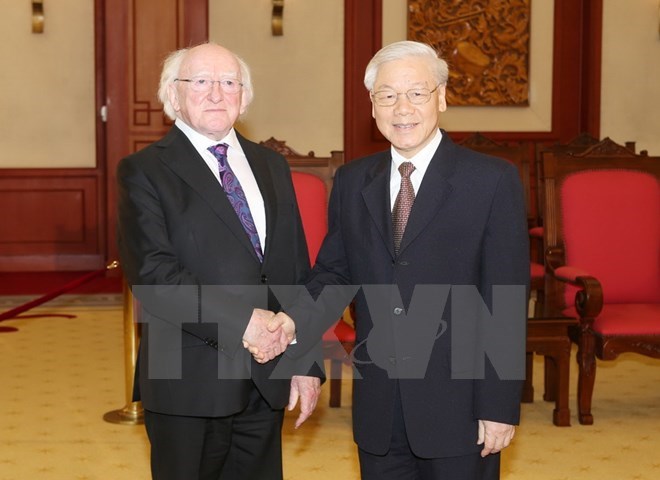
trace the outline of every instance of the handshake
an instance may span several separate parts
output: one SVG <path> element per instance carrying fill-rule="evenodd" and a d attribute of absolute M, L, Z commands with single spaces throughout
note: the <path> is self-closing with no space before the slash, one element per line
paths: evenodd
<path fill-rule="evenodd" d="M 287 347 L 295 338 L 295 323 L 289 316 L 282 312 L 276 313 L 266 310 L 255 308 L 247 327 L 243 336 L 243 345 L 253 356 L 258 363 L 265 363 L 273 359 L 285 351 Z"/>

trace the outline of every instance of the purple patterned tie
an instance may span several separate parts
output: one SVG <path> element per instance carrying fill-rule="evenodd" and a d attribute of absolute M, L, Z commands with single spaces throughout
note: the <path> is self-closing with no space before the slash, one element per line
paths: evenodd
<path fill-rule="evenodd" d="M 227 158 L 228 144 L 222 143 L 207 148 L 215 156 L 218 161 L 220 177 L 225 192 L 252 244 L 255 252 L 260 261 L 263 261 L 263 253 L 260 242 L 253 218 L 250 211 L 245 194 L 239 182 L 228 163 Z"/>
<path fill-rule="evenodd" d="M 409 177 L 415 169 L 414 165 L 410 162 L 403 162 L 398 169 L 401 175 L 401 180 L 400 189 L 396 198 L 392 214 L 395 249 L 395 253 L 398 255 L 401 242 L 406 226 L 411 209 L 415 199 L 415 194 L 413 186 Z"/>

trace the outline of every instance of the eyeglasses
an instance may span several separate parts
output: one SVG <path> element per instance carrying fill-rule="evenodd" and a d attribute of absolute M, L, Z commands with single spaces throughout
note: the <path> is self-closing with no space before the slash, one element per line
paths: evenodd
<path fill-rule="evenodd" d="M 195 77 L 190 79 L 178 78 L 174 79 L 174 81 L 187 82 L 192 90 L 196 92 L 205 93 L 209 92 L 212 90 L 214 83 L 218 83 L 222 91 L 227 94 L 237 94 L 243 86 L 243 84 L 234 79 L 213 80 L 206 77 Z"/>
<path fill-rule="evenodd" d="M 386 89 L 371 93 L 371 98 L 376 105 L 386 107 L 395 105 L 400 95 L 405 95 L 410 103 L 416 105 L 421 105 L 427 103 L 430 99 L 432 94 L 439 88 L 440 84 L 430 91 L 428 88 L 417 88 L 411 89 L 406 92 L 398 93 L 390 89 Z"/>

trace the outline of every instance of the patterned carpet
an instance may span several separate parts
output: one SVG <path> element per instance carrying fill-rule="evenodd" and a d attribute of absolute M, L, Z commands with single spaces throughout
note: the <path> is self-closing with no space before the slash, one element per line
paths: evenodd
<path fill-rule="evenodd" d="M 148 480 L 148 445 L 143 427 L 111 424 L 103 420 L 104 413 L 123 407 L 125 399 L 124 381 L 123 321 L 120 295 L 74 296 L 60 298 L 30 312 L 65 313 L 76 318 L 51 317 L 8 320 L 1 325 L 18 327 L 17 333 L 0 333 L 0 474 L 0 480 Z M 599 362 L 594 407 L 595 425 L 587 427 L 579 425 L 575 417 L 575 370 L 571 372 L 572 427 L 554 427 L 551 422 L 553 404 L 540 401 L 523 405 L 523 418 L 513 445 L 504 454 L 502 478 L 506 480 L 587 480 L 596 479 L 654 480 L 660 478 L 660 362 L 635 355 L 625 355 L 614 362 Z M 344 380 L 342 408 L 329 409 L 327 383 L 319 407 L 310 421 L 296 432 L 292 426 L 294 415 L 287 415 L 284 430 L 285 479 L 290 480 L 340 479 L 351 480 L 359 478 L 356 455 L 350 428 L 350 380 Z M 538 398 L 542 391 L 542 362 L 536 359 L 534 383 Z M 16 304 L 21 299 L 0 297 L 0 313 Z M 350 371 L 346 368 L 344 378 L 350 378 Z"/>

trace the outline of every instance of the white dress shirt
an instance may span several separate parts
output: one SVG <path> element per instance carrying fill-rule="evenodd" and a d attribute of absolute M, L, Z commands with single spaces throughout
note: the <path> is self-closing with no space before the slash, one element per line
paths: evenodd
<path fill-rule="evenodd" d="M 266 219 L 264 202 L 253 173 L 239 142 L 233 127 L 225 138 L 218 141 L 206 137 L 193 129 L 180 119 L 176 119 L 175 125 L 186 135 L 205 162 L 222 188 L 217 159 L 207 148 L 222 143 L 228 144 L 227 161 L 239 182 L 245 194 L 256 228 L 264 255 L 266 248 Z"/>
<path fill-rule="evenodd" d="M 390 195 L 391 201 L 390 206 L 392 210 L 400 188 L 401 176 L 398 169 L 401 164 L 406 161 L 412 162 L 415 168 L 410 177 L 416 196 L 417 195 L 425 173 L 442 139 L 442 134 L 439 128 L 435 136 L 428 145 L 410 159 L 406 158 L 401 155 L 391 146 L 391 153 L 392 159 L 391 166 Z"/>

